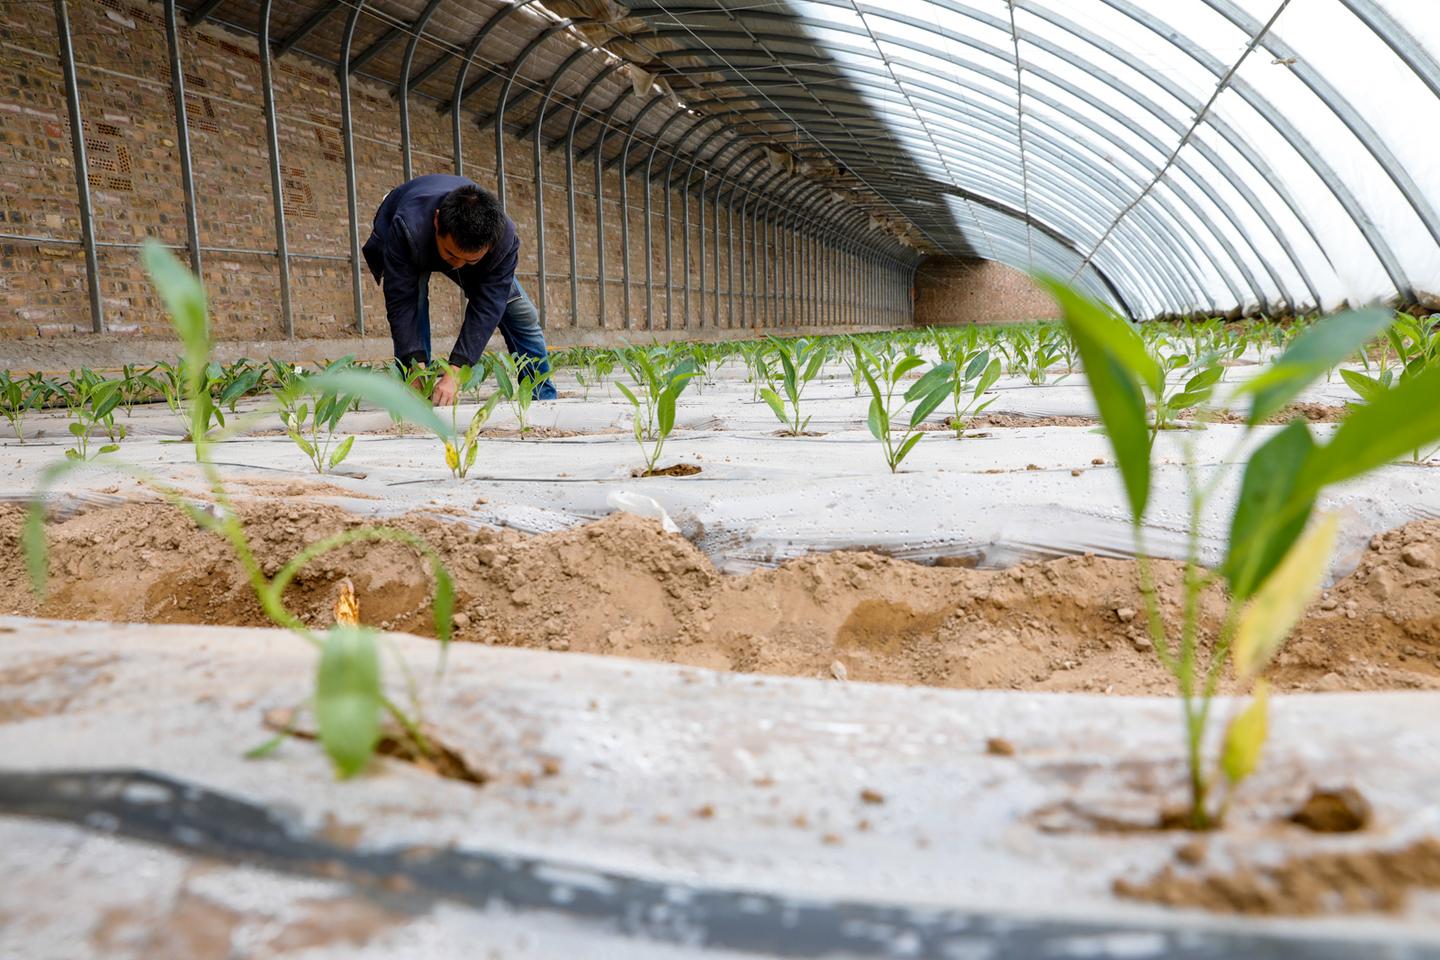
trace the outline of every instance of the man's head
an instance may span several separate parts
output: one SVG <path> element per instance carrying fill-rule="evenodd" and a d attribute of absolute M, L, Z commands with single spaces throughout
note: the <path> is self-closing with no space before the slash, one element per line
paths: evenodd
<path fill-rule="evenodd" d="M 436 241 L 441 258 L 456 269 L 478 263 L 502 237 L 504 230 L 504 217 L 496 196 L 475 185 L 465 185 L 455 189 L 443 197 L 435 214 Z"/>

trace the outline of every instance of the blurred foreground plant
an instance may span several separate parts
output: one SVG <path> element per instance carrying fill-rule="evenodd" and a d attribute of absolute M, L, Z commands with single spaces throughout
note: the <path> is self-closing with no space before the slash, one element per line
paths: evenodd
<path fill-rule="evenodd" d="M 398 736 L 420 757 L 433 758 L 437 752 L 422 730 L 417 701 L 413 715 L 395 703 L 383 691 L 377 632 L 364 627 L 340 624 L 321 634 L 311 629 L 285 606 L 284 590 L 302 569 L 326 553 L 359 541 L 394 540 L 408 545 L 426 560 L 435 586 L 433 608 L 435 630 L 442 644 L 437 675 L 451 634 L 454 591 L 452 580 L 438 554 L 421 538 L 402 529 L 370 526 L 351 527 L 307 546 L 267 578 L 210 453 L 212 412 L 210 342 L 206 296 L 202 284 L 162 246 L 150 240 L 144 250 L 146 264 L 186 351 L 176 401 L 187 411 L 198 464 L 214 505 L 193 502 L 181 491 L 136 466 L 110 461 L 106 465 L 130 474 L 185 513 L 200 527 L 224 538 L 233 551 L 268 618 L 311 643 L 320 652 L 312 700 L 320 742 L 342 778 L 364 769 L 381 739 L 383 716 L 388 715 L 398 727 Z M 360 398 L 449 438 L 447 428 L 427 403 L 402 383 L 386 375 L 347 367 L 329 370 L 305 382 L 307 391 Z M 48 468 L 26 518 L 23 541 L 34 590 L 43 596 L 48 571 L 44 495 L 83 461 L 64 461 Z"/>
<path fill-rule="evenodd" d="M 1266 670 L 1322 584 L 1336 536 L 1338 517 L 1326 514 L 1310 524 L 1317 497 L 1326 486 L 1364 474 L 1440 436 L 1440 366 L 1427 369 L 1351 414 L 1324 444 L 1317 443 L 1305 421 L 1295 421 L 1270 435 L 1249 455 L 1230 526 L 1226 556 L 1218 569 L 1206 570 L 1199 563 L 1200 521 L 1224 471 L 1201 484 L 1191 459 L 1187 465 L 1189 526 L 1177 636 L 1168 632 L 1141 535 L 1150 495 L 1152 446 L 1157 435 L 1147 419 L 1145 392 L 1163 396 L 1164 369 L 1132 325 L 1058 280 L 1040 277 L 1062 308 L 1116 458 L 1129 508 L 1150 638 L 1160 662 L 1175 677 L 1181 700 L 1190 797 L 1184 825 L 1197 830 L 1219 826 L 1240 783 L 1256 769 L 1268 729 Z M 1329 316 L 1295 336 L 1275 362 L 1236 392 L 1251 399 L 1244 433 L 1222 463 L 1235 462 L 1255 429 L 1312 383 L 1388 327 L 1391 314 L 1377 309 Z M 1213 701 L 1227 661 L 1252 698 L 1227 724 L 1218 756 L 1209 760 L 1202 754 Z M 1218 636 L 1202 645 L 1200 618 L 1202 592 L 1223 579 L 1229 594 Z M 1227 789 L 1218 804 L 1212 795 L 1218 779 Z"/>

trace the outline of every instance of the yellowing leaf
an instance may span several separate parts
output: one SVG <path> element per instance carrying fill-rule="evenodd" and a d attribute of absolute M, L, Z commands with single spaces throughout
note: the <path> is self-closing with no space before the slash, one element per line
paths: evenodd
<path fill-rule="evenodd" d="M 458 452 L 453 444 L 445 442 L 445 457 L 447 465 L 452 471 L 458 469 L 460 461 Z"/>
<path fill-rule="evenodd" d="M 1236 671 L 1242 679 L 1257 675 L 1266 667 L 1321 586 L 1335 541 L 1339 517 L 1332 513 L 1323 517 L 1308 534 L 1298 540 L 1248 603 L 1241 614 L 1232 650 Z"/>
<path fill-rule="evenodd" d="M 1255 685 L 1253 698 L 1244 710 L 1233 719 L 1226 731 L 1221 756 L 1221 769 L 1228 780 L 1233 784 L 1238 783 L 1253 773 L 1258 765 L 1263 746 L 1268 734 L 1268 684 L 1263 680 L 1258 680 Z"/>
<path fill-rule="evenodd" d="M 335 623 L 339 625 L 356 626 L 360 625 L 359 606 L 353 584 L 349 579 L 345 578 L 340 581 L 338 594 L 334 608 Z"/>

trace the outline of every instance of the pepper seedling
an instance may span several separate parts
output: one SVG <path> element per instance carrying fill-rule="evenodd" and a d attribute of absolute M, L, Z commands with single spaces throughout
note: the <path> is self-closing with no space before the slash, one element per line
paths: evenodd
<path fill-rule="evenodd" d="M 487 375 L 487 366 L 480 364 L 471 366 L 447 367 L 456 381 L 457 389 L 451 405 L 451 439 L 444 439 L 446 463 L 455 478 L 463 480 L 477 459 L 479 443 L 479 433 L 501 399 L 499 391 L 491 393 L 487 399 L 476 408 L 463 434 L 459 431 L 459 409 L 461 396 L 467 392 L 476 391 Z"/>
<path fill-rule="evenodd" d="M 924 435 L 919 428 L 927 417 L 951 394 L 951 382 L 956 372 L 952 364 L 942 363 L 935 366 L 918 379 L 896 401 L 896 394 L 903 376 L 924 364 L 924 359 L 915 354 L 905 354 L 897 360 L 893 354 L 875 355 L 856 345 L 861 352 L 863 376 L 872 398 L 868 410 L 867 425 L 873 436 L 881 442 L 886 462 L 893 473 Z M 916 404 L 897 442 L 892 432 L 892 425 L 903 416 L 905 407 L 912 402 Z"/>
<path fill-rule="evenodd" d="M 783 394 L 769 386 L 759 389 L 760 396 L 786 428 L 784 432 L 790 436 L 800 436 L 811 418 L 801 419 L 801 403 L 804 390 L 820 374 L 829 355 L 828 343 L 818 340 L 784 341 L 770 338 L 781 364 L 782 372 L 779 385 Z"/>
<path fill-rule="evenodd" d="M 1247 459 L 1230 525 L 1226 556 L 1217 570 L 1199 565 L 1200 521 L 1222 472 L 1201 484 L 1190 457 L 1187 463 L 1189 519 L 1178 636 L 1167 630 L 1141 531 L 1150 496 L 1152 448 L 1156 435 L 1146 416 L 1145 392 L 1164 380 L 1161 366 L 1131 324 L 1057 279 L 1039 277 L 1061 306 L 1116 459 L 1130 515 L 1150 639 L 1158 659 L 1175 679 L 1181 700 L 1189 800 L 1183 823 L 1194 830 L 1210 829 L 1221 824 L 1239 785 L 1257 769 L 1267 732 L 1268 688 L 1265 672 L 1323 582 L 1336 536 L 1337 517 L 1325 516 L 1310 524 L 1318 496 L 1326 486 L 1362 475 L 1440 437 L 1440 366 L 1425 370 L 1349 415 L 1323 445 L 1316 442 L 1307 423 L 1299 419 L 1270 435 Z M 1305 328 L 1271 366 L 1236 391 L 1252 403 L 1235 451 L 1220 462 L 1235 462 L 1256 429 L 1309 385 L 1391 324 L 1389 312 L 1371 309 L 1332 316 Z M 1205 757 L 1206 736 L 1216 692 L 1227 662 L 1252 698 L 1228 723 L 1216 758 Z M 1202 644 L 1200 595 L 1221 580 L 1228 589 L 1226 613 L 1210 644 Z M 1214 803 L 1217 780 L 1227 787 L 1221 803 Z"/>

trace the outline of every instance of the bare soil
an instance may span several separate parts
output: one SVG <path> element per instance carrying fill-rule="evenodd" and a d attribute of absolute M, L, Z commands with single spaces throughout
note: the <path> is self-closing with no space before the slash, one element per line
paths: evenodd
<path fill-rule="evenodd" d="M 1440 888 L 1440 839 L 1430 837 L 1398 850 L 1364 850 L 1298 855 L 1276 865 L 1240 865 L 1220 872 L 1168 867 L 1141 884 L 1117 879 L 1114 889 L 1119 895 L 1175 907 L 1197 907 L 1216 912 L 1258 915 L 1313 915 L 1343 912 L 1399 911 L 1413 890 Z"/>
<path fill-rule="evenodd" d="M 1293 420 L 1300 419 L 1312 423 L 1338 423 L 1350 412 L 1344 405 L 1331 405 L 1307 402 L 1286 404 L 1282 409 L 1264 420 L 1265 424 L 1280 425 L 1287 424 Z M 1226 409 L 1206 410 L 1201 417 L 1199 410 L 1192 408 L 1179 412 L 1182 419 L 1203 419 L 1208 422 L 1228 424 L 1244 424 L 1249 417 L 1245 412 Z"/>
<path fill-rule="evenodd" d="M 672 465 L 651 470 L 639 471 L 635 475 L 641 477 L 684 477 L 697 475 L 702 472 L 702 468 L 695 464 L 685 463 L 677 463 Z"/>
<path fill-rule="evenodd" d="M 723 576 L 692 543 L 649 520 L 618 514 L 581 527 L 537 536 L 469 526 L 428 514 L 398 518 L 393 524 L 419 533 L 439 551 L 456 578 L 458 640 L 616 655 L 737 671 L 832 678 L 837 662 L 848 679 L 934 686 L 1139 694 L 1167 692 L 1171 684 L 1148 646 L 1133 562 L 1085 556 L 1069 557 L 997 571 L 922 565 L 865 552 L 844 551 L 802 558 L 742 576 Z M 31 594 L 20 544 L 21 508 L 0 506 L 0 613 L 133 622 L 263 625 L 267 623 L 229 546 L 168 505 L 143 503 L 99 508 L 48 524 L 51 583 L 43 602 Z M 1418 521 L 1376 537 L 1359 568 L 1312 607 L 1275 666 L 1276 685 L 1289 690 L 1440 688 L 1440 521 Z M 325 555 L 303 571 L 285 596 L 290 608 L 315 625 L 330 624 L 338 582 L 353 579 L 364 623 L 433 636 L 427 568 L 408 547 L 389 542 L 357 544 Z M 339 508 L 290 498 L 241 503 L 241 513 L 258 558 L 269 574 L 310 542 L 362 522 Z M 1162 597 L 1177 597 L 1180 566 L 1155 564 Z M 1222 611 L 1218 591 L 1203 601 L 1209 637 Z M 1177 623 L 1179 603 L 1166 600 L 1165 617 Z"/>

